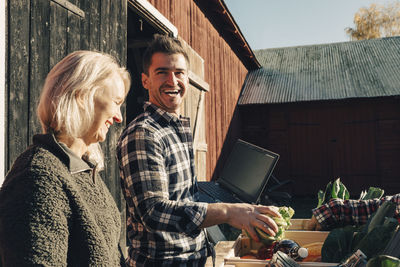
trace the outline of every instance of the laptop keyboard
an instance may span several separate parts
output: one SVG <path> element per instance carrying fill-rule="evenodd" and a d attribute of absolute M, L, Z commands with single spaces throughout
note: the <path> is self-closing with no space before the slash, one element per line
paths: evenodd
<path fill-rule="evenodd" d="M 199 186 L 200 190 L 209 195 L 215 200 L 218 202 L 238 203 L 242 202 L 244 202 L 234 196 L 214 183 L 208 182 L 199 182 Z"/>

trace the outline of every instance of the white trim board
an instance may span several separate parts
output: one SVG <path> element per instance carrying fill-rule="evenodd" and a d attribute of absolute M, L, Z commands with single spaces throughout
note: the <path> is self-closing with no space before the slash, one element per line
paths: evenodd
<path fill-rule="evenodd" d="M 0 187 L 4 181 L 5 171 L 5 115 L 6 117 L 5 106 L 5 78 L 6 59 L 5 61 L 6 53 L 6 6 L 5 1 L 0 1 Z"/>
<path fill-rule="evenodd" d="M 138 13 L 157 28 L 161 29 L 166 32 L 170 34 L 174 37 L 178 37 L 178 31 L 176 27 L 149 2 L 146 0 L 128 0 L 128 4 Z"/>

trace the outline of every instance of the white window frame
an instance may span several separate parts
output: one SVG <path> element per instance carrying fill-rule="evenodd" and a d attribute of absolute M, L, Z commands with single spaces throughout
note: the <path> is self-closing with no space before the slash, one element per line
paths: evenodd
<path fill-rule="evenodd" d="M 136 12 L 137 12 L 143 17 L 151 24 L 157 28 L 160 29 L 174 37 L 178 37 L 178 31 L 176 27 L 163 15 L 149 2 L 146 0 L 128 0 L 128 5 L 132 6 Z"/>
<path fill-rule="evenodd" d="M 5 109 L 5 94 L 6 96 L 5 87 L 5 69 L 6 59 L 5 61 L 6 53 L 6 6 L 5 1 L 0 1 L 0 187 L 4 181 L 5 171 L 5 118 L 6 114 Z"/>

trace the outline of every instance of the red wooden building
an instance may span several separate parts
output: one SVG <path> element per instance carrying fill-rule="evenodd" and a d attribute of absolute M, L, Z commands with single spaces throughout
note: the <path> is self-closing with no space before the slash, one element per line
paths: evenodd
<path fill-rule="evenodd" d="M 275 173 L 281 179 L 294 179 L 293 189 L 296 195 L 316 195 L 318 189 L 323 189 L 329 181 L 339 176 L 354 197 L 358 197 L 361 190 L 374 186 L 383 188 L 387 194 L 400 192 L 400 124 L 400 37 L 381 39 L 295 47 L 259 50 L 254 52 L 262 65 L 262 69 L 251 71 L 247 76 L 239 102 L 244 139 L 281 154 Z"/>

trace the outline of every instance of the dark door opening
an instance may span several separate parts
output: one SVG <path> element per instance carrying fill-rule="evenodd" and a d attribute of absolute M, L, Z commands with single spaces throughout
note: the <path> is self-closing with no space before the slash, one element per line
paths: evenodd
<path fill-rule="evenodd" d="M 133 7 L 129 6 L 128 11 L 127 34 L 127 67 L 131 75 L 132 81 L 131 88 L 126 100 L 126 122 L 127 124 L 139 114 L 143 111 L 143 103 L 148 100 L 148 94 L 147 90 L 143 88 L 141 80 L 142 66 L 142 56 L 149 42 L 152 38 L 154 33 L 162 33 L 153 26 L 145 19 L 138 14 Z"/>

